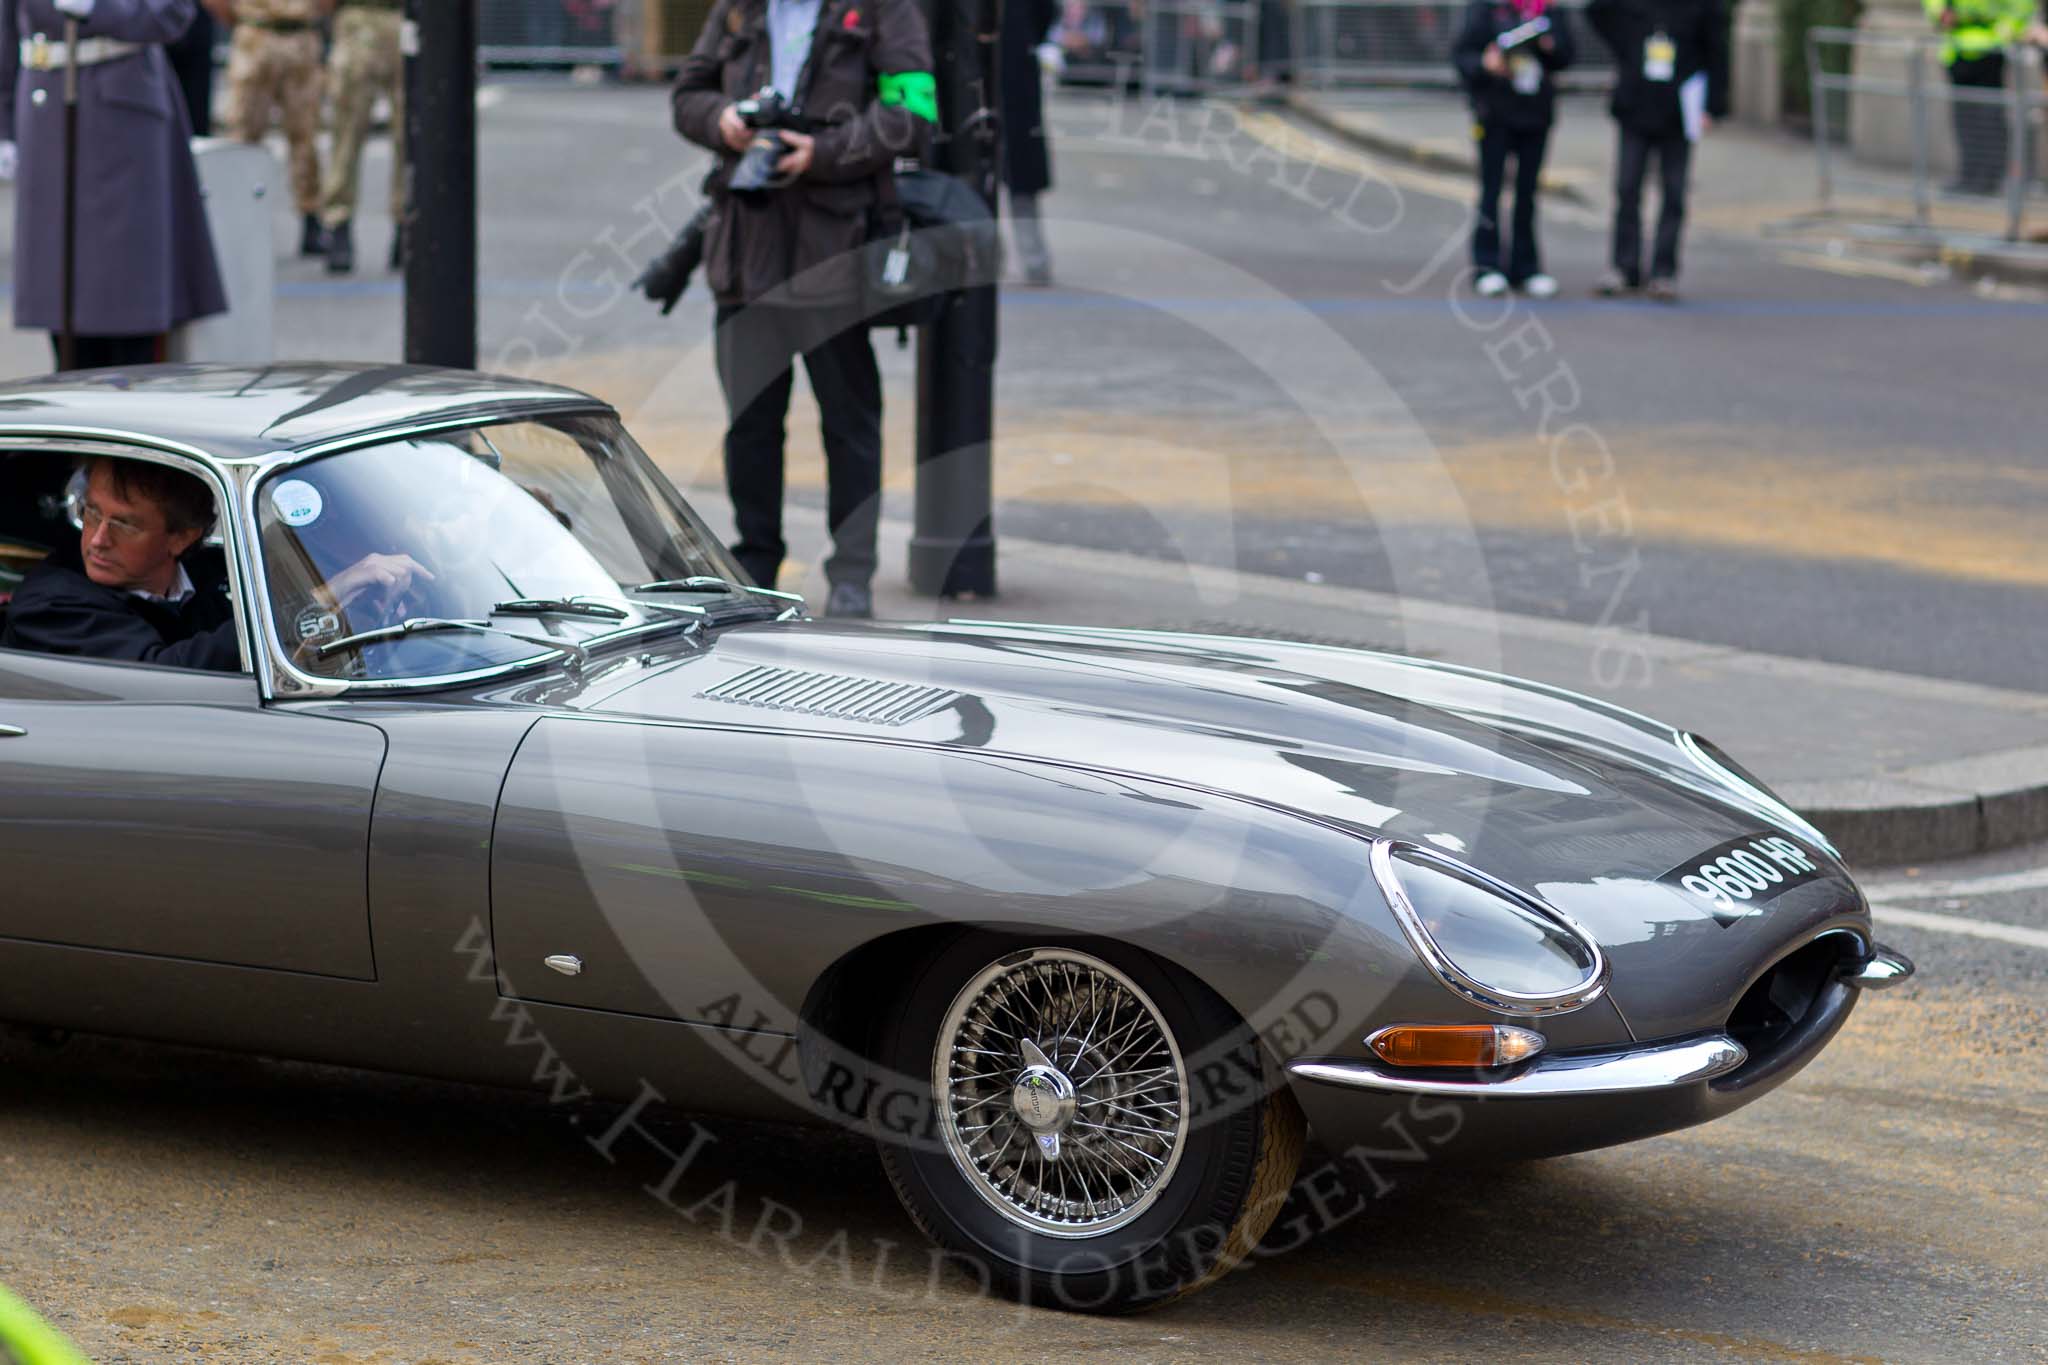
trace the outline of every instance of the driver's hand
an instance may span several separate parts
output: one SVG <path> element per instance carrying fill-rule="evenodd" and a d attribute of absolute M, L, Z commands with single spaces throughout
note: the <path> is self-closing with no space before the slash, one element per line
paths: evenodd
<path fill-rule="evenodd" d="M 416 580 L 433 581 L 434 575 L 409 555 L 372 553 L 329 580 L 327 587 L 338 606 L 346 607 L 366 593 L 373 593 L 378 606 L 388 605 L 408 591 Z"/>

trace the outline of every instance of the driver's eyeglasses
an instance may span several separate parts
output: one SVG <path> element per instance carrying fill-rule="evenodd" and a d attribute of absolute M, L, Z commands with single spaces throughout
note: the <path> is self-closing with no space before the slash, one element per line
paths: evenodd
<path fill-rule="evenodd" d="M 88 535 L 95 533 L 103 523 L 115 540 L 122 542 L 132 542 L 147 534 L 146 529 L 131 522 L 116 518 L 106 517 L 93 503 L 81 503 L 78 510 L 82 530 Z"/>

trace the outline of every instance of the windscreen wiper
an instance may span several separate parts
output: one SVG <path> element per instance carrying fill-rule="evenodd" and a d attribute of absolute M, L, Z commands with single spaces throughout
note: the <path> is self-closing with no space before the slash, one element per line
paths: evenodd
<path fill-rule="evenodd" d="M 681 578 L 660 580 L 636 585 L 629 590 L 636 592 L 700 592 L 747 593 L 800 605 L 806 600 L 800 595 L 746 584 L 736 583 L 721 577 L 709 575 L 698 575 Z"/>
<path fill-rule="evenodd" d="M 633 586 L 629 591 L 641 593 L 690 592 L 712 592 L 732 594 L 750 594 L 789 604 L 775 619 L 785 621 L 801 614 L 805 603 L 802 595 L 733 582 L 714 575 L 695 575 L 683 578 L 658 580 Z"/>
<path fill-rule="evenodd" d="M 581 646 L 567 640 L 531 636 L 491 626 L 487 621 L 423 617 L 413 617 L 392 625 L 352 634 L 315 646 L 313 656 L 323 660 L 339 653 L 416 634 L 445 631 L 464 631 L 499 635 L 560 653 L 573 671 L 580 671 L 589 660 L 589 652 Z"/>
<path fill-rule="evenodd" d="M 626 620 L 631 613 L 623 607 L 599 601 L 577 598 L 521 597 L 493 604 L 491 615 L 527 615 L 532 616 L 565 615 L 592 617 L 611 620 Z"/>

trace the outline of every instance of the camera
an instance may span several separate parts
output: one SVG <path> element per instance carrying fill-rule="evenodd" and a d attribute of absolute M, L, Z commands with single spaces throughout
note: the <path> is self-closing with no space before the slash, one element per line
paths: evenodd
<path fill-rule="evenodd" d="M 754 95 L 737 103 L 734 108 L 743 121 L 758 133 L 744 152 L 729 181 L 729 189 L 735 194 L 756 195 L 785 187 L 790 181 L 778 172 L 777 164 L 790 148 L 780 134 L 784 130 L 809 132 L 811 123 L 772 86 L 765 86 Z"/>
<path fill-rule="evenodd" d="M 672 311 L 704 255 L 706 230 L 711 214 L 711 204 L 705 203 L 688 221 L 668 248 L 644 269 L 630 287 L 641 290 L 649 300 L 662 305 L 661 312 L 665 316 Z"/>

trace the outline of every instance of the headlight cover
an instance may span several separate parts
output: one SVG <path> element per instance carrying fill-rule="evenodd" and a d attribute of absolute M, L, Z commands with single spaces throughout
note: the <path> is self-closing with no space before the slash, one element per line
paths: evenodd
<path fill-rule="evenodd" d="M 1689 732 L 1677 731 L 1677 744 L 1699 769 L 1722 787 L 1763 810 L 1785 829 L 1811 842 L 1839 860 L 1840 852 L 1828 837 L 1772 793 L 1762 782 L 1739 765 L 1710 741 Z"/>
<path fill-rule="evenodd" d="M 1382 838 L 1374 843 L 1370 857 L 1375 878 L 1417 954 L 1452 992 L 1489 1010 L 1508 1015 L 1560 1014 L 1599 1000 L 1608 985 L 1609 965 L 1594 938 L 1565 914 L 1534 897 L 1430 848 Z"/>

